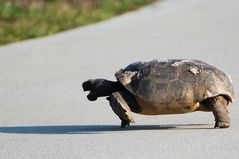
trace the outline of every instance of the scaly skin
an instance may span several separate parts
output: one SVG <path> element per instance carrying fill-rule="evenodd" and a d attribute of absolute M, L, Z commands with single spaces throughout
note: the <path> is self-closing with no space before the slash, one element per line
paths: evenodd
<path fill-rule="evenodd" d="M 217 96 L 215 97 L 210 98 L 206 100 L 205 99 L 205 103 L 210 109 L 212 111 L 215 118 L 215 124 L 214 128 L 227 128 L 231 126 L 230 121 L 228 109 L 228 103 L 227 99 L 223 96 Z"/>

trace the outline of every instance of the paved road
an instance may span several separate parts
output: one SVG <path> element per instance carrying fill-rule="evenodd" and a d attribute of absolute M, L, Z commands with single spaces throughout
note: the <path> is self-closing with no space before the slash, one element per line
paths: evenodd
<path fill-rule="evenodd" d="M 23 42 L 1 47 L 0 52 L 0 159 L 62 158 L 88 158 L 92 159 L 105 158 L 138 158 L 174 158 L 228 158 L 235 159 L 239 158 L 239 114 L 238 101 L 230 105 L 230 113 L 233 127 L 226 129 L 213 129 L 214 119 L 211 113 L 199 112 L 181 115 L 149 116 L 135 115 L 136 124 L 124 130 L 119 128 L 119 120 L 113 113 L 106 100 L 102 98 L 96 102 L 88 102 L 81 88 L 81 84 L 85 79 L 98 77 L 114 79 L 113 75 L 115 71 L 131 62 L 142 60 L 174 58 L 190 58 L 202 60 L 214 65 L 231 75 L 237 93 L 239 84 L 238 70 L 239 36 L 239 0 L 209 0 L 205 1 L 197 0 L 165 0 L 138 11 L 126 14 L 95 25 L 91 25 L 48 37 Z"/>

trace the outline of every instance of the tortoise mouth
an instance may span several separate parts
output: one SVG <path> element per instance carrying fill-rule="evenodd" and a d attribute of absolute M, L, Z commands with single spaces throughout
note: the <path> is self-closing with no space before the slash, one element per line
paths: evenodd
<path fill-rule="evenodd" d="M 87 95 L 88 100 L 92 101 L 96 101 L 97 99 L 97 97 L 95 93 L 91 92 Z"/>

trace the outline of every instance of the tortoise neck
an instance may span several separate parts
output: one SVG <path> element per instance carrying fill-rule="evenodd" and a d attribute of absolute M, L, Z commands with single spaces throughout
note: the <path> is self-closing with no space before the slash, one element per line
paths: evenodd
<path fill-rule="evenodd" d="M 123 85 L 118 81 L 115 82 L 111 81 L 107 81 L 107 84 L 106 84 L 110 92 L 110 94 L 116 92 L 123 91 L 124 89 Z"/>

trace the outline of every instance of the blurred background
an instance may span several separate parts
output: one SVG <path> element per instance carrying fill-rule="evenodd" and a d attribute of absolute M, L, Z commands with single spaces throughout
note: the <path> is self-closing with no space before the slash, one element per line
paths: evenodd
<path fill-rule="evenodd" d="M 62 31 L 96 22 L 107 19 L 125 12 L 137 9 L 141 7 L 157 1 L 158 0 L 0 0 L 0 45 L 2 45 L 27 39 L 34 38 L 42 36 L 49 35 Z"/>

